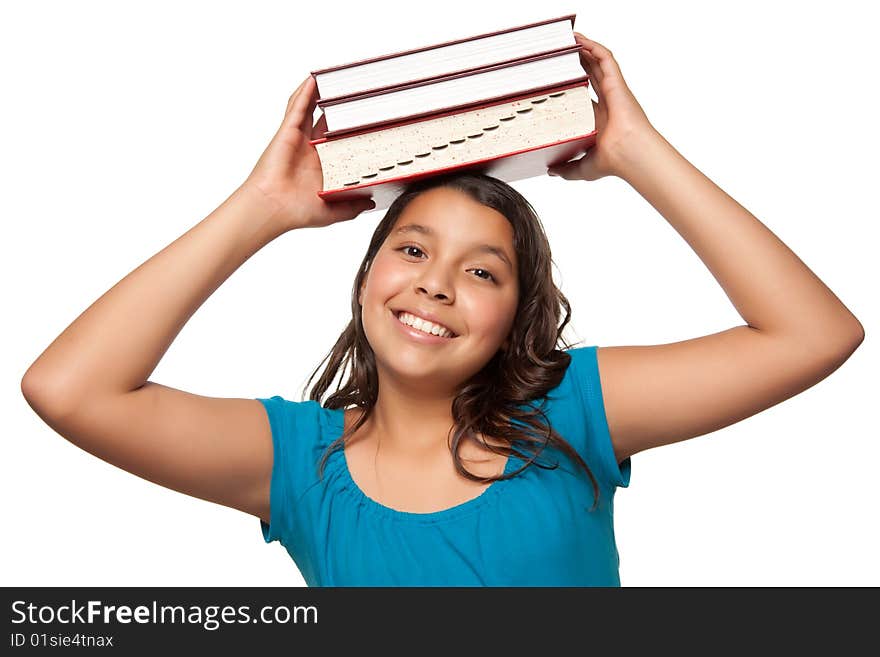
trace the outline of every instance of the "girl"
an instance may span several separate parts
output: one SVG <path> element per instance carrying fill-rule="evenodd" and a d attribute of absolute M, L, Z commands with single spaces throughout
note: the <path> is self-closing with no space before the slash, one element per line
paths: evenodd
<path fill-rule="evenodd" d="M 628 485 L 632 454 L 711 432 L 744 419 L 810 387 L 839 367 L 863 340 L 863 326 L 832 292 L 767 228 L 684 159 L 651 125 L 607 48 L 576 33 L 583 64 L 596 89 L 597 143 L 582 159 L 550 168 L 564 180 L 595 180 L 611 174 L 625 180 L 663 215 L 709 267 L 747 324 L 697 339 L 657 346 L 556 348 L 570 315 L 569 303 L 551 281 L 549 245 L 532 207 L 510 186 L 476 172 L 439 176 L 415 182 L 396 200 L 377 227 L 352 288 L 352 320 L 334 346 L 308 401 L 206 398 L 146 380 L 179 331 L 210 294 L 256 251 L 288 231 L 351 220 L 370 207 L 367 201 L 326 204 L 315 193 L 323 187 L 319 160 L 309 140 L 324 127 L 310 125 L 317 97 L 314 79 L 308 77 L 291 96 L 282 125 L 245 182 L 207 218 L 119 282 L 66 329 L 30 367 L 21 384 L 28 403 L 53 429 L 97 457 L 166 487 L 247 512 L 259 518 L 264 539 L 284 544 L 308 585 L 620 585 L 612 513 L 615 488 Z M 324 400 L 332 381 L 347 366 L 350 375 Z"/>

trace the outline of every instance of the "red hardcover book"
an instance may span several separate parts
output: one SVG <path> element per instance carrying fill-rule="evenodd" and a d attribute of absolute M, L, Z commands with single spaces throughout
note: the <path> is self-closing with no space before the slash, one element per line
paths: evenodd
<path fill-rule="evenodd" d="M 443 50 L 460 46 L 469 42 L 473 42 L 486 39 L 489 43 L 494 38 L 511 33 L 522 32 L 562 21 L 569 21 L 573 29 L 576 14 L 571 14 L 554 18 L 477 35 L 444 42 L 408 50 L 379 56 L 335 66 L 311 71 L 311 75 L 316 79 L 320 91 L 323 78 L 326 74 L 331 74 L 350 69 L 361 68 L 384 61 L 395 59 L 405 60 L 422 54 L 436 56 L 431 50 L 442 54 Z M 447 71 L 430 77 L 437 77 L 456 71 Z M 494 61 L 487 61 L 485 65 L 499 63 Z M 401 80 L 392 84 L 400 84 L 405 81 Z M 376 89 L 362 89 L 362 91 L 372 91 Z"/>
<path fill-rule="evenodd" d="M 310 142 L 318 151 L 324 171 L 325 189 L 317 194 L 328 202 L 371 197 L 378 210 L 387 208 L 411 181 L 458 170 L 475 170 L 508 182 L 546 174 L 547 167 L 581 156 L 595 143 L 596 134 L 591 100 L 587 91 L 589 77 L 585 76 L 586 80 L 480 104 L 450 109 L 424 117 L 379 126 L 338 137 L 323 136 Z M 381 167 L 362 166 L 354 176 L 350 169 L 341 174 L 333 167 L 346 168 L 354 156 L 373 163 L 386 152 L 398 160 Z M 328 154 L 333 147 L 338 149 L 334 161 Z M 398 151 L 388 148 L 389 143 L 398 146 Z M 505 144 L 516 145 L 508 150 L 503 150 Z M 412 158 L 398 153 L 413 152 Z M 428 133 L 428 140 L 417 141 Z M 474 130 L 475 125 L 483 126 L 482 130 Z M 413 151 L 404 151 L 411 143 Z"/>

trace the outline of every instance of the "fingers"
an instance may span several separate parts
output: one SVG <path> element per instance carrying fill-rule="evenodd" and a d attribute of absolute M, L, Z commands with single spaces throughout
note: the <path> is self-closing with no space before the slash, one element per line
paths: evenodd
<path fill-rule="evenodd" d="M 588 49 L 586 38 L 575 31 L 575 37 L 578 44 L 582 46 L 579 52 L 581 61 L 588 73 L 591 79 L 594 89 L 598 89 L 599 84 L 604 76 L 596 56 Z"/>
<path fill-rule="evenodd" d="M 299 126 L 304 135 L 311 135 L 313 127 L 314 113 L 318 98 L 317 86 L 313 78 L 310 75 L 307 81 L 307 86 L 301 91 L 301 95 L 305 98 L 302 110 L 302 118 Z"/>
<path fill-rule="evenodd" d="M 297 88 L 289 98 L 282 126 L 283 128 L 300 127 L 303 122 L 307 112 L 308 106 L 312 104 L 312 112 L 314 108 L 316 86 L 313 78 L 310 74 Z M 311 116 L 309 113 L 309 132 L 311 128 Z"/>
<path fill-rule="evenodd" d="M 294 107 L 299 96 L 303 88 L 312 76 L 308 76 L 305 80 L 303 80 L 300 84 L 294 91 L 289 98 L 285 112 L 285 117 L 287 117 L 290 113 Z"/>
<path fill-rule="evenodd" d="M 590 64 L 597 64 L 591 67 L 596 75 L 597 82 L 601 84 L 602 80 L 607 77 L 618 78 L 623 78 L 618 65 L 611 51 L 599 43 L 586 38 L 582 34 L 575 32 L 575 38 L 583 47 L 582 51 Z"/>

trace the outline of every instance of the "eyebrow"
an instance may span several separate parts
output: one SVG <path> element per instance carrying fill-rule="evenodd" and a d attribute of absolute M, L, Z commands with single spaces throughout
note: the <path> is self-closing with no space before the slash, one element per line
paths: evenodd
<path fill-rule="evenodd" d="M 503 249 L 497 246 L 488 244 L 475 245 L 472 250 L 487 253 L 494 255 L 503 261 L 512 270 L 513 266 Z M 395 231 L 395 235 L 411 232 L 415 232 L 430 236 L 434 236 L 435 232 L 432 228 L 419 224 L 406 224 Z"/>

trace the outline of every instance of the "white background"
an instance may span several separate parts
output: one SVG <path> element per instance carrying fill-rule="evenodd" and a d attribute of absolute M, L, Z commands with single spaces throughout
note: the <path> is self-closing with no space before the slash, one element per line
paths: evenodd
<path fill-rule="evenodd" d="M 3 103 L 0 127 L 3 229 L 2 453 L 0 457 L 3 539 L 0 579 L 4 585 L 302 585 L 303 579 L 280 543 L 264 544 L 256 517 L 160 487 L 99 460 L 57 435 L 30 409 L 20 392 L 21 375 L 57 335 L 116 282 L 205 217 L 244 180 L 280 123 L 289 95 L 311 70 L 576 12 L 575 29 L 609 47 L 654 126 L 690 161 L 774 231 L 860 318 L 868 337 L 847 363 L 824 381 L 789 400 L 721 431 L 633 456 L 632 485 L 617 492 L 615 512 L 622 585 L 880 585 L 878 524 L 877 333 L 877 51 L 867 3 L 661 2 L 424 3 L 382 1 L 383 19 L 374 2 L 223 2 L 37 2 L 4 4 L 0 21 Z M 206 396 L 301 398 L 303 385 L 348 321 L 351 283 L 381 211 L 336 226 L 285 234 L 249 260 L 191 318 L 149 379 Z M 539 211 L 553 248 L 557 280 L 573 305 L 573 331 L 566 335 L 587 345 L 659 344 L 691 338 L 745 323 L 710 273 L 686 243 L 638 193 L 616 177 L 590 183 L 540 177 L 513 184 Z"/>

